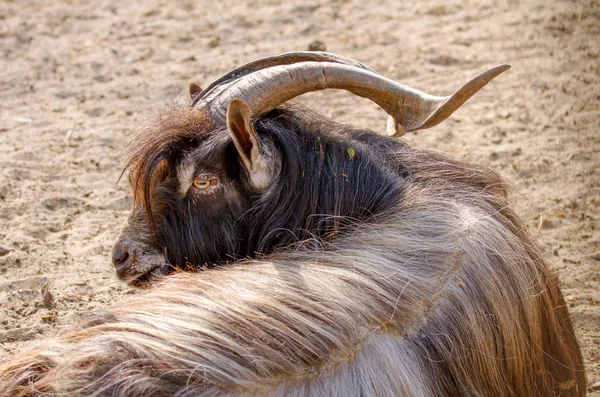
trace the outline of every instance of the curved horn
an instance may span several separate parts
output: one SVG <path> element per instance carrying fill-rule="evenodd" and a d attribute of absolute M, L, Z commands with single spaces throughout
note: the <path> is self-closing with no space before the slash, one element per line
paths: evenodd
<path fill-rule="evenodd" d="M 194 99 L 191 105 L 193 107 L 207 95 L 217 86 L 229 83 L 233 80 L 238 79 L 245 75 L 252 73 L 259 70 L 276 66 L 312 61 L 315 62 L 328 62 L 345 64 L 357 67 L 357 68 L 369 70 L 376 73 L 373 69 L 355 60 L 331 53 L 314 51 L 302 51 L 298 52 L 291 52 L 285 53 L 275 56 L 265 57 L 249 62 L 234 69 L 213 82 Z"/>
<path fill-rule="evenodd" d="M 373 101 L 385 110 L 394 119 L 392 135 L 397 136 L 409 131 L 433 127 L 448 117 L 467 100 L 496 76 L 509 69 L 510 65 L 499 65 L 477 76 L 451 95 L 442 97 L 430 95 L 415 89 L 408 87 L 379 75 L 367 67 L 355 61 L 325 53 L 301 53 L 300 58 L 314 56 L 318 57 L 320 61 L 304 61 L 274 66 L 269 66 L 276 62 L 277 57 L 265 58 L 245 65 L 219 79 L 220 83 L 211 85 L 202 96 L 202 100 L 195 105 L 199 107 L 206 107 L 217 121 L 224 122 L 229 101 L 234 98 L 241 98 L 251 107 L 253 117 L 264 114 L 281 104 L 304 93 L 329 88 L 343 89 Z M 325 55 L 334 57 L 335 63 L 327 60 Z M 285 59 L 291 62 L 294 56 Z"/>

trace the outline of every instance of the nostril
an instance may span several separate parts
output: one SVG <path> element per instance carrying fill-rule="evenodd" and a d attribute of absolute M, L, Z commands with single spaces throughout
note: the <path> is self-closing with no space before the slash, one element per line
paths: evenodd
<path fill-rule="evenodd" d="M 113 247 L 112 256 L 112 261 L 114 266 L 117 267 L 117 266 L 126 262 L 129 257 L 129 253 L 128 251 L 123 244 L 118 243 Z"/>

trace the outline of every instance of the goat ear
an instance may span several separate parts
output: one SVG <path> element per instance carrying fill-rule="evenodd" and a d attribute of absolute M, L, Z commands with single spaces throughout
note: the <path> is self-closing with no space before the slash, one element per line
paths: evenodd
<path fill-rule="evenodd" d="M 197 84 L 193 82 L 189 84 L 189 93 L 192 101 L 193 100 L 194 100 L 197 95 L 202 91 L 202 88 Z"/>
<path fill-rule="evenodd" d="M 248 105 L 242 100 L 234 97 L 229 103 L 227 111 L 227 126 L 243 165 L 249 175 L 252 185 L 258 190 L 263 190 L 270 184 L 272 177 L 264 157 L 260 152 L 259 139 L 251 123 L 251 111 Z"/>

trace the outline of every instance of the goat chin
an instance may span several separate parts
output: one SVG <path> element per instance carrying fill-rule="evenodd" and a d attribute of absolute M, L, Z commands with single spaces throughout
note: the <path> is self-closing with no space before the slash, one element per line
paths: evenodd
<path fill-rule="evenodd" d="M 464 195 L 459 203 L 451 194 L 424 194 L 417 184 L 406 192 L 401 206 L 381 216 L 381 222 L 366 224 L 313 252 L 300 247 L 205 272 L 174 274 L 156 287 L 108 311 L 93 314 L 83 326 L 46 342 L 0 366 L 0 395 L 23 396 L 68 395 L 286 396 L 305 395 L 358 396 L 583 396 L 586 389 L 581 357 L 556 279 L 549 272 L 536 247 L 499 194 Z"/>

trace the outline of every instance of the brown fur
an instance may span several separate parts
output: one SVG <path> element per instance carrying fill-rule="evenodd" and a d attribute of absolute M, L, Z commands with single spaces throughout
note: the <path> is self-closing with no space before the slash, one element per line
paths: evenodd
<path fill-rule="evenodd" d="M 550 273 L 535 244 L 509 206 L 506 186 L 496 173 L 422 150 L 406 149 L 398 161 L 408 165 L 411 177 L 404 197 L 393 210 L 377 215 L 378 222 L 361 225 L 323 246 L 321 251 L 308 251 L 300 247 L 209 271 L 175 274 L 150 291 L 91 319 L 87 325 L 46 342 L 0 366 L 0 395 L 23 396 L 57 395 L 296 396 L 583 396 L 586 390 L 582 359 L 556 278 Z"/>
<path fill-rule="evenodd" d="M 163 115 L 144 132 L 129 143 L 129 159 L 125 168 L 130 170 L 129 180 L 134 194 L 134 201 L 142 205 L 146 212 L 148 219 L 152 219 L 151 193 L 157 184 L 164 176 L 168 169 L 168 159 L 161 159 L 158 165 L 150 163 L 149 153 L 156 153 L 165 148 L 185 142 L 190 142 L 202 137 L 202 132 L 206 134 L 214 129 L 211 121 L 204 112 L 186 107 L 181 107 Z"/>

